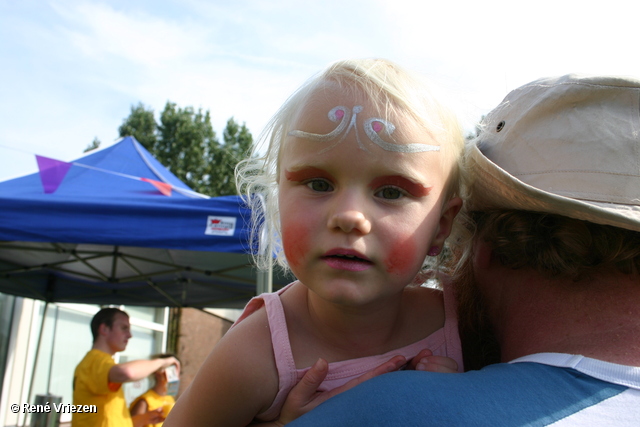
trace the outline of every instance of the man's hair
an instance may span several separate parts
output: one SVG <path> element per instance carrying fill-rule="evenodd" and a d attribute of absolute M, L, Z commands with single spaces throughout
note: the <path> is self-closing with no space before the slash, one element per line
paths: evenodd
<path fill-rule="evenodd" d="M 99 335 L 99 331 L 100 325 L 104 324 L 110 328 L 113 326 L 113 322 L 116 314 L 121 314 L 128 317 L 127 313 L 119 309 L 115 308 L 103 308 L 94 315 L 91 322 L 91 330 L 93 338 L 93 342 L 95 343 Z"/>
<path fill-rule="evenodd" d="M 589 275 L 590 272 L 603 266 L 610 266 L 625 274 L 640 275 L 640 232 L 606 225 L 602 225 L 558 215 L 516 210 L 497 210 L 472 213 L 472 226 L 476 229 L 477 237 L 488 243 L 503 265 L 514 269 L 526 267 L 532 268 L 548 277 L 562 277 L 577 280 Z"/>
<path fill-rule="evenodd" d="M 465 370 L 479 369 L 486 365 L 499 362 L 500 350 L 492 329 L 487 312 L 487 304 L 475 284 L 473 261 L 473 241 L 480 239 L 488 244 L 496 257 L 504 266 L 515 269 L 530 268 L 547 277 L 559 277 L 568 279 L 580 285 L 580 280 L 601 268 L 611 268 L 625 274 L 640 276 L 640 232 L 575 219 L 553 214 L 514 210 L 492 210 L 465 214 L 458 232 L 464 229 L 469 235 L 456 239 L 461 247 L 456 248 L 457 260 L 453 281 L 458 302 L 459 330 L 463 348 Z"/>

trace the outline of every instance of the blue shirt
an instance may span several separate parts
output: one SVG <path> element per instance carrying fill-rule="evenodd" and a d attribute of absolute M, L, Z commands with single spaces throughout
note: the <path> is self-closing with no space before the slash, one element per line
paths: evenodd
<path fill-rule="evenodd" d="M 547 426 L 553 424 L 558 427 L 573 426 L 640 426 L 640 368 L 613 364 L 578 356 L 548 353 L 525 357 L 508 364 L 498 364 L 462 374 L 443 374 L 412 371 L 402 371 L 382 375 L 329 400 L 314 410 L 288 425 L 293 426 L 487 426 Z"/>

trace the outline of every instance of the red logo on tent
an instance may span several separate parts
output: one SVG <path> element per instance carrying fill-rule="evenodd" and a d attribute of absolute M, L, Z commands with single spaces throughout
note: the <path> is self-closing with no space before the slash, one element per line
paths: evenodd
<path fill-rule="evenodd" d="M 214 235 L 231 236 L 234 234 L 236 225 L 236 217 L 218 216 L 208 216 L 207 225 L 205 232 L 205 234 L 210 235 Z"/>

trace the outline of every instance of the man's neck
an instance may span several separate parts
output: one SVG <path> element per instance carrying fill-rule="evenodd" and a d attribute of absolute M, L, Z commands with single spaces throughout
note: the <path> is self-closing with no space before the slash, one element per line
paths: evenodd
<path fill-rule="evenodd" d="M 618 364 L 640 366 L 640 285 L 638 278 L 614 272 L 595 276 L 583 283 L 556 279 L 548 280 L 534 277 L 512 282 L 514 290 L 508 292 L 499 322 L 500 337 L 503 361 L 508 361 L 525 355 L 543 352 L 554 352 L 576 354 Z"/>
<path fill-rule="evenodd" d="M 92 349 L 96 349 L 104 352 L 113 356 L 115 355 L 116 351 L 113 351 L 108 344 L 99 338 L 93 343 Z"/>

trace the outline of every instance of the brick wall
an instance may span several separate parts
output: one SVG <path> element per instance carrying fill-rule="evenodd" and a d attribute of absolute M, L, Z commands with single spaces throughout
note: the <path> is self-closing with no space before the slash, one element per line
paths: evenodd
<path fill-rule="evenodd" d="M 232 324 L 232 322 L 209 313 L 193 308 L 185 308 L 181 311 L 177 353 L 182 365 L 180 384 L 178 396 L 182 393 L 191 382 L 195 376 L 198 370 L 214 346 L 228 330 Z"/>

